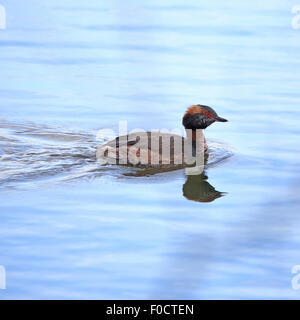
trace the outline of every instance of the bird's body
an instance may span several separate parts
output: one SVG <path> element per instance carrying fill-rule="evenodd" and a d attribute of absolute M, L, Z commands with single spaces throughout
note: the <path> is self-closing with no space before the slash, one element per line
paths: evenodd
<path fill-rule="evenodd" d="M 197 159 L 204 159 L 204 154 L 208 147 L 202 130 L 216 121 L 226 122 L 227 120 L 220 118 L 212 108 L 200 105 L 194 105 L 187 109 L 182 121 L 187 133 L 185 137 L 175 134 L 156 131 L 146 132 L 136 132 L 116 138 L 99 147 L 97 151 L 97 157 L 102 163 L 105 159 L 105 163 L 124 165 L 141 165 L 155 167 L 185 166 L 194 164 Z"/>
<path fill-rule="evenodd" d="M 106 158 L 109 159 L 109 163 L 138 165 L 155 166 L 166 166 L 180 165 L 185 163 L 184 154 L 184 150 L 188 148 L 193 149 L 192 141 L 179 135 L 170 133 L 163 133 L 155 131 L 149 132 L 137 132 L 124 136 L 119 137 L 105 144 L 98 149 L 98 153 L 103 153 Z M 199 147 L 204 151 L 208 150 L 205 142 L 205 146 Z"/>

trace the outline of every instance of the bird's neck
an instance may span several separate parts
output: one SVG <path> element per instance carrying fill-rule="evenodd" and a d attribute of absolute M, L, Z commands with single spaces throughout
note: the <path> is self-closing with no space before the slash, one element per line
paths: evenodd
<path fill-rule="evenodd" d="M 205 152 L 207 150 L 207 146 L 205 137 L 202 129 L 198 129 L 194 130 L 190 129 L 186 129 L 186 138 L 188 142 L 192 144 L 193 148 L 193 150 L 196 150 L 196 145 L 201 151 L 203 148 Z M 198 144 L 200 145 L 197 146 L 197 143 Z"/>
<path fill-rule="evenodd" d="M 206 143 L 205 137 L 202 129 L 186 129 L 186 137 L 188 140 L 195 141 L 203 140 L 204 143 Z"/>

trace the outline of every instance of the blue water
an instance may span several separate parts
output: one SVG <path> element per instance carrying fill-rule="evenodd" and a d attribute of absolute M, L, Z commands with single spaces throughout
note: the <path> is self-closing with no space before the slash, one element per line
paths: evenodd
<path fill-rule="evenodd" d="M 33 1 L 0 0 L 7 12 L 7 29 L 0 31 L 0 263 L 6 270 L 6 290 L 0 290 L 0 299 L 151 299 L 155 298 L 202 299 L 300 299 L 300 292 L 292 288 L 292 266 L 300 264 L 299 145 L 300 95 L 299 91 L 300 73 L 300 31 L 291 27 L 293 1 L 255 0 L 247 3 L 235 0 L 226 2 L 162 0 L 158 1 L 69 1 Z M 197 103 L 210 105 L 230 122 L 214 124 L 205 131 L 209 146 L 219 160 L 206 168 L 205 174 L 188 181 L 184 169 L 152 175 L 128 176 L 119 168 L 99 168 L 95 160 L 95 148 L 100 142 L 96 135 L 100 128 L 117 129 L 119 121 L 127 121 L 129 129 L 181 129 L 181 118 L 188 105 Z"/>

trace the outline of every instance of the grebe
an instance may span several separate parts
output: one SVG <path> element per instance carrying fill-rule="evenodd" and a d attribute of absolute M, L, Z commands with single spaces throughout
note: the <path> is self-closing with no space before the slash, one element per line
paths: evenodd
<path fill-rule="evenodd" d="M 186 166 L 192 163 L 185 154 L 191 153 L 193 159 L 199 154 L 206 152 L 208 148 L 206 142 L 203 132 L 208 126 L 215 122 L 227 122 L 227 120 L 218 116 L 216 112 L 209 106 L 199 104 L 190 106 L 186 111 L 182 119 L 182 123 L 186 131 L 186 138 L 172 133 L 166 133 L 154 131 L 148 132 L 135 132 L 117 138 L 104 144 L 97 149 L 97 159 L 103 164 L 143 165 L 154 167 Z"/>

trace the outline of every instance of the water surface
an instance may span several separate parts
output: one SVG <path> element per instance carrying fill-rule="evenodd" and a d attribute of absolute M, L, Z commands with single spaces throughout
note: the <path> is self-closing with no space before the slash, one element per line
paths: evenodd
<path fill-rule="evenodd" d="M 300 292 L 291 288 L 292 266 L 300 264 L 299 203 L 299 66 L 300 31 L 291 27 L 293 1 L 253 1 L 247 4 L 235 0 L 224 3 L 168 0 L 156 1 L 95 1 L 33 1 L 0 0 L 7 10 L 7 30 L 0 30 L 0 265 L 5 266 L 7 274 L 7 290 L 0 290 L 0 299 L 151 299 L 155 298 L 198 299 L 299 299 Z M 119 121 L 128 121 L 129 129 L 180 129 L 182 116 L 187 106 L 196 103 L 208 104 L 230 122 L 214 124 L 205 131 L 213 158 L 221 161 L 210 162 L 202 175 L 188 178 L 183 170 L 163 172 L 153 175 L 132 175 L 130 171 L 113 167 L 99 168 L 95 160 L 95 150 L 99 142 L 97 131 L 104 128 L 117 130 Z"/>

